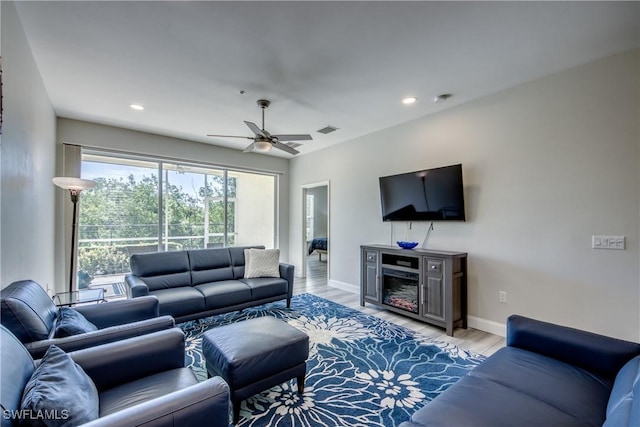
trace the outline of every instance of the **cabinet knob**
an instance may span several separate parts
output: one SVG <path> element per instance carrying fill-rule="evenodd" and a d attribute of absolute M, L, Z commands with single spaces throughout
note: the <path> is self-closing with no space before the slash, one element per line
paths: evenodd
<path fill-rule="evenodd" d="M 433 270 L 434 270 L 438 267 L 436 265 L 432 265 L 431 268 Z"/>

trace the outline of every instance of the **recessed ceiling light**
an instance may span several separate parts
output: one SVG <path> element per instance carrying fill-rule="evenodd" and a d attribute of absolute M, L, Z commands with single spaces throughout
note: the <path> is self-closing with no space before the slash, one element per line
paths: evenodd
<path fill-rule="evenodd" d="M 403 104 L 412 104 L 416 102 L 417 100 L 417 98 L 415 97 L 405 97 L 402 101 Z"/>
<path fill-rule="evenodd" d="M 144 110 L 144 107 L 142 105 L 136 104 L 130 104 L 130 108 L 139 111 Z"/>
<path fill-rule="evenodd" d="M 453 96 L 451 95 L 453 94 L 442 94 L 435 97 L 434 98 L 433 102 L 436 103 L 442 103 L 446 101 Z"/>

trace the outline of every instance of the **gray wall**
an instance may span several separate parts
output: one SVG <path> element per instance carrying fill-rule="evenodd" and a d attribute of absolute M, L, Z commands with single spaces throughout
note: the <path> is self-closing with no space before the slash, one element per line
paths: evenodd
<path fill-rule="evenodd" d="M 428 224 L 416 222 L 408 233 L 404 223 L 393 225 L 381 221 L 378 177 L 386 175 L 458 163 L 463 163 L 467 223 L 436 223 L 428 247 L 469 252 L 469 309 L 471 326 L 503 334 L 506 316 L 517 313 L 631 340 L 640 340 L 640 309 L 639 244 L 640 222 L 639 51 L 635 50 L 543 78 L 482 99 L 291 160 L 291 225 L 290 230 L 291 262 L 300 266 L 301 186 L 310 182 L 331 181 L 331 259 L 330 284 L 352 290 L 359 284 L 359 245 L 369 243 L 387 243 L 406 236 L 422 243 Z M 592 234 L 626 235 L 626 251 L 591 250 Z M 498 291 L 507 291 L 508 304 L 498 303 Z"/>
<path fill-rule="evenodd" d="M 0 202 L 1 206 L 0 223 L 1 240 L 0 283 L 3 288 L 14 280 L 33 279 L 46 288 L 55 286 L 54 247 L 55 188 L 52 183 L 55 167 L 55 150 L 56 118 L 13 3 L 4 1 L 0 3 L 2 40 L 1 49 L 3 72 L 3 126 L 1 140 L 1 179 Z"/>

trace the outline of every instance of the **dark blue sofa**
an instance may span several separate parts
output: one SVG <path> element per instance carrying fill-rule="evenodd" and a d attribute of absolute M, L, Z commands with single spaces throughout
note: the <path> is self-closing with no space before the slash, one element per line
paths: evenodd
<path fill-rule="evenodd" d="M 519 427 L 534 426 L 594 426 L 623 427 L 640 426 L 640 344 L 625 341 L 514 315 L 507 320 L 507 346 L 501 349 L 444 392 L 413 415 L 410 422 L 403 423 L 400 427 L 439 426 Z"/>
<path fill-rule="evenodd" d="M 149 253 L 132 255 L 130 259 L 131 274 L 126 276 L 127 292 L 129 298 L 152 295 L 158 298 L 160 315 L 172 315 L 178 323 L 199 318 L 242 309 L 284 299 L 289 307 L 294 285 L 294 266 L 282 263 L 279 264 L 280 277 L 244 278 L 245 263 L 244 250 L 249 248 L 264 249 L 264 246 L 250 246 Z"/>

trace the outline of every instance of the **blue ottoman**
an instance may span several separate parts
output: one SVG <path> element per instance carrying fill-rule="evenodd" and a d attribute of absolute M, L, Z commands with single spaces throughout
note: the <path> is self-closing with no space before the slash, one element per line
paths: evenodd
<path fill-rule="evenodd" d="M 298 392 L 303 394 L 307 360 L 309 351 L 309 338 L 306 334 L 280 320 L 273 317 L 262 317 L 242 321 L 212 329 L 204 334 L 202 340 L 202 350 L 209 376 L 221 376 L 229 385 L 233 411 L 233 420 L 236 424 L 239 418 L 240 403 L 251 396 L 296 377 Z"/>

